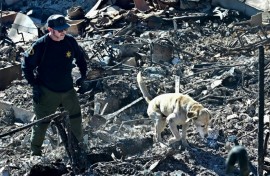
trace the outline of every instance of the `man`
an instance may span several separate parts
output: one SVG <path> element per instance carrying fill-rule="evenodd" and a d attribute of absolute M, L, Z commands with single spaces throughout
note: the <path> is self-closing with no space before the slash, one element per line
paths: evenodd
<path fill-rule="evenodd" d="M 66 31 L 70 25 L 66 23 L 64 16 L 56 14 L 57 15 L 51 15 L 47 20 L 47 28 L 49 33 L 38 39 L 33 44 L 30 49 L 25 52 L 25 56 L 22 65 L 23 72 L 26 79 L 33 89 L 33 101 L 34 111 L 37 120 L 54 113 L 61 104 L 69 114 L 71 130 L 78 142 L 82 142 L 82 122 L 81 111 L 76 91 L 73 86 L 72 70 L 75 66 L 73 62 L 74 58 L 76 64 L 79 68 L 81 76 L 76 82 L 78 86 L 86 79 L 87 65 L 83 52 L 74 38 L 70 35 L 66 34 Z M 31 155 L 36 155 L 40 156 L 42 154 L 41 147 L 45 137 L 46 131 L 50 122 L 46 122 L 40 123 L 32 127 L 31 142 Z"/>

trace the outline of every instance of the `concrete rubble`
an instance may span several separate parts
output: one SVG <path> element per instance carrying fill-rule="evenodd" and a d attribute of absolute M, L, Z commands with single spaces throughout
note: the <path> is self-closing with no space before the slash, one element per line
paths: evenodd
<path fill-rule="evenodd" d="M 270 175 L 269 137 L 270 117 L 269 81 L 270 5 L 268 1 L 258 0 L 149 0 L 38 0 L 33 1 L 3 0 L 1 14 L 0 57 L 0 140 L 0 175 L 80 175 L 225 175 L 225 160 L 229 151 L 234 145 L 236 140 L 247 149 L 251 166 L 251 174 L 255 175 L 258 164 L 258 146 L 257 135 L 259 116 L 258 110 L 259 76 L 258 63 L 259 47 L 264 47 L 264 94 L 265 100 L 264 119 L 265 151 L 263 167 L 263 175 Z M 84 141 L 87 149 L 82 163 L 83 169 L 76 170 L 70 161 L 58 128 L 52 124 L 46 135 L 44 143 L 44 157 L 30 157 L 30 128 L 23 128 L 33 123 L 32 100 L 32 90 L 21 74 L 20 63 L 22 54 L 34 40 L 46 33 L 45 23 L 47 18 L 54 13 L 63 14 L 71 25 L 67 32 L 74 36 L 84 51 L 89 70 L 87 78 L 82 87 L 76 88 L 79 96 L 83 117 Z M 153 97 L 162 93 L 177 92 L 188 94 L 211 110 L 212 115 L 209 138 L 204 140 L 200 138 L 193 126 L 189 126 L 187 139 L 193 149 L 183 149 L 179 143 L 172 145 L 166 143 L 171 136 L 170 130 L 166 129 L 163 134 L 164 143 L 153 143 L 153 120 L 146 115 L 147 104 L 143 98 L 136 81 L 138 70 L 142 72 L 148 88 Z M 79 75 L 79 70 L 73 69 L 74 81 Z M 231 175 L 238 175 L 240 169 L 236 168 Z M 11 132 L 19 129 L 19 132 Z"/>

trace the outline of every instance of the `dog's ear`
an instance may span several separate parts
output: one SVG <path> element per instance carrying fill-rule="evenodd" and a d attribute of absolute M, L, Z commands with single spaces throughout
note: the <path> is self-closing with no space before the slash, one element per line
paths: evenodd
<path fill-rule="evenodd" d="M 187 114 L 187 118 L 186 123 L 191 121 L 192 120 L 196 120 L 197 118 L 197 112 L 195 111 L 189 111 Z"/>
<path fill-rule="evenodd" d="M 204 114 L 208 114 L 210 119 L 211 119 L 211 113 L 207 108 L 203 108 L 200 113 L 202 114 L 206 113 Z"/>
<path fill-rule="evenodd" d="M 195 111 L 191 111 L 187 112 L 187 117 L 189 118 L 193 118 L 197 116 L 197 112 Z"/>

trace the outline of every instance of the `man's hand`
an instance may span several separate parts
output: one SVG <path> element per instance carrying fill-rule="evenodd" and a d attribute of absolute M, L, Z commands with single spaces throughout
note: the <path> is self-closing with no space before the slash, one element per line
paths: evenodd
<path fill-rule="evenodd" d="M 82 76 L 76 80 L 76 86 L 79 87 L 81 86 L 86 79 L 86 76 Z"/>
<path fill-rule="evenodd" d="M 41 103 L 40 102 L 41 97 L 42 93 L 40 89 L 39 85 L 33 85 L 33 91 L 32 89 L 33 97 L 33 101 L 37 104 Z"/>

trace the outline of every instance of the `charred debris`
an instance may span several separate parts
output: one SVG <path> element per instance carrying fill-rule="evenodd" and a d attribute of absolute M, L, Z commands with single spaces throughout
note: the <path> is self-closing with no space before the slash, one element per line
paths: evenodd
<path fill-rule="evenodd" d="M 269 94 L 269 36 L 269 4 L 250 0 L 243 1 L 237 0 L 133 0 L 128 1 L 120 0 L 70 0 L 33 1 L 1 0 L 0 73 L 0 174 L 5 175 L 200 175 L 226 175 L 225 161 L 230 150 L 237 145 L 244 146 L 248 156 L 250 173 L 256 176 L 258 165 L 258 145 L 257 136 L 259 116 L 258 111 L 259 76 L 258 63 L 258 47 L 264 47 L 264 92 L 265 102 L 263 131 L 264 135 L 264 150 L 263 175 L 270 175 L 269 132 L 270 103 Z M 22 77 L 20 67 L 21 53 L 25 51 L 36 38 L 46 33 L 45 25 L 47 17 L 54 13 L 64 14 L 71 26 L 67 32 L 75 36 L 81 47 L 85 52 L 89 69 L 87 81 L 79 88 L 77 88 L 82 108 L 85 150 L 81 151 L 69 134 L 67 113 L 62 110 L 46 118 L 52 119 L 52 124 L 46 135 L 44 143 L 44 157 L 31 157 L 29 149 L 30 127 L 34 124 L 32 108 L 32 89 Z M 147 105 L 135 81 L 138 71 L 142 71 L 151 95 L 155 96 L 163 93 L 178 92 L 188 94 L 211 110 L 212 114 L 210 135 L 207 140 L 201 140 L 193 126 L 189 126 L 187 139 L 193 148 L 184 150 L 178 143 L 172 146 L 161 143 L 153 143 L 153 120 L 148 118 L 146 113 Z M 164 142 L 171 136 L 169 129 L 163 133 Z M 241 171 L 236 166 L 230 175 L 238 175 Z M 78 70 L 74 69 L 73 74 L 74 78 L 79 76 Z"/>

